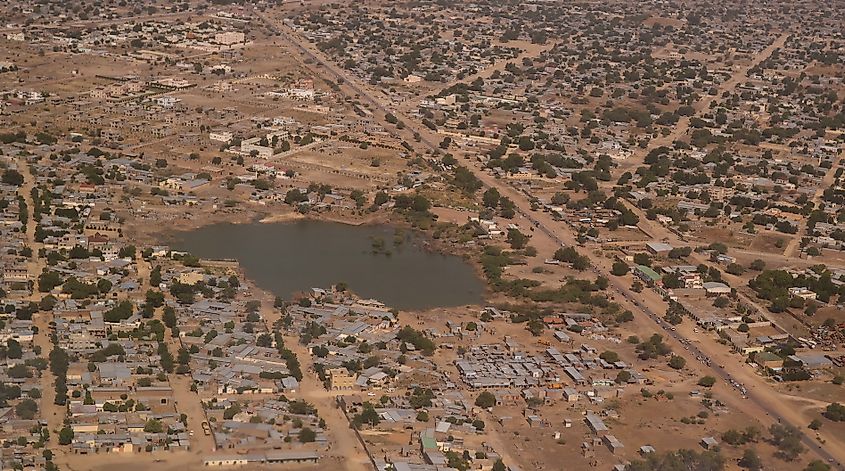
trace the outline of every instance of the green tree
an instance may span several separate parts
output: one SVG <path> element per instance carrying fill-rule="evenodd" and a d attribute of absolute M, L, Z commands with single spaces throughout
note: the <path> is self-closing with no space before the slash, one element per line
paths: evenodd
<path fill-rule="evenodd" d="M 365 402 L 362 407 L 362 411 L 353 418 L 353 422 L 358 428 L 363 424 L 367 424 L 371 426 L 377 426 L 380 422 L 380 418 L 379 414 L 375 411 L 374 407 L 369 402 Z"/>
<path fill-rule="evenodd" d="M 721 471 L 725 469 L 726 461 L 718 452 L 710 451 L 704 451 L 700 453 L 693 450 L 682 449 L 677 451 L 668 452 L 664 454 L 652 453 L 647 456 L 644 460 L 634 460 L 626 467 L 626 471 L 680 471 L 685 470 L 708 471 Z"/>
<path fill-rule="evenodd" d="M 7 185 L 16 186 L 21 186 L 24 182 L 24 178 L 21 173 L 14 169 L 6 169 L 3 173 L 2 178 L 2 182 Z"/>
<path fill-rule="evenodd" d="M 701 378 L 700 379 L 697 384 L 700 386 L 705 387 L 712 387 L 716 382 L 716 378 L 712 376 L 705 376 Z"/>
<path fill-rule="evenodd" d="M 145 297 L 146 303 L 150 305 L 155 308 L 161 307 L 164 303 L 164 294 L 158 291 L 152 290 L 148 290 Z"/>
<path fill-rule="evenodd" d="M 163 430 L 163 425 L 159 420 L 153 419 L 149 419 L 145 424 L 144 428 L 144 432 L 151 433 L 162 433 L 164 429 Z"/>
<path fill-rule="evenodd" d="M 603 352 L 599 355 L 599 357 L 609 363 L 615 363 L 619 361 L 620 359 L 619 355 L 616 352 L 608 350 Z"/>
<path fill-rule="evenodd" d="M 478 395 L 475 401 L 475 405 L 482 408 L 488 408 L 492 407 L 496 405 L 496 400 L 494 395 L 488 391 L 484 391 Z"/>
<path fill-rule="evenodd" d="M 834 402 L 828 405 L 823 413 L 824 416 L 830 420 L 836 422 L 845 421 L 845 406 L 839 403 Z"/>
<path fill-rule="evenodd" d="M 316 432 L 311 429 L 307 427 L 302 427 L 298 435 L 298 439 L 300 443 L 313 443 L 316 439 Z"/>
<path fill-rule="evenodd" d="M 15 407 L 15 413 L 18 418 L 25 420 L 29 420 L 33 419 L 38 411 L 38 406 L 37 402 L 32 399 L 28 398 L 19 402 Z"/>
<path fill-rule="evenodd" d="M 19 342 L 14 339 L 8 339 L 6 347 L 6 354 L 8 358 L 13 359 L 20 359 L 23 353 L 22 348 Z"/>
<path fill-rule="evenodd" d="M 801 443 L 801 432 L 796 428 L 789 425 L 773 424 L 769 430 L 772 437 L 771 441 L 778 449 L 776 456 L 786 461 L 793 461 L 806 450 Z"/>
<path fill-rule="evenodd" d="M 491 208 L 497 207 L 499 203 L 500 195 L 496 188 L 490 188 L 485 191 L 482 198 L 484 206 Z"/>
<path fill-rule="evenodd" d="M 507 241 L 510 245 L 512 249 L 520 249 L 524 248 L 528 241 L 528 237 L 521 233 L 519 230 L 511 228 L 512 229 L 508 229 L 507 237 Z"/>
<path fill-rule="evenodd" d="M 66 426 L 60 430 L 59 437 L 59 445 L 69 445 L 72 441 L 74 437 L 74 432 L 70 426 Z"/>
<path fill-rule="evenodd" d="M 611 273 L 616 276 L 622 276 L 626 275 L 629 271 L 629 267 L 626 263 L 619 261 L 613 262 Z"/>
<path fill-rule="evenodd" d="M 670 367 L 674 369 L 679 370 L 684 368 L 686 364 L 686 360 L 682 357 L 677 355 L 673 355 L 670 359 L 668 363 Z"/>
<path fill-rule="evenodd" d="M 177 319 L 175 309 L 170 306 L 166 306 L 163 311 L 162 320 L 166 327 L 173 329 L 177 324 Z"/>

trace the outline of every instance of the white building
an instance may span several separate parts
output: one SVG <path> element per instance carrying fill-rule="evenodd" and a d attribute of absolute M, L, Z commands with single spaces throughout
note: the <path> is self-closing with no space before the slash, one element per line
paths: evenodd
<path fill-rule="evenodd" d="M 233 138 L 233 133 L 228 131 L 222 130 L 218 130 L 209 132 L 209 139 L 212 141 L 223 142 L 229 144 Z"/>
<path fill-rule="evenodd" d="M 241 151 L 248 154 L 252 154 L 253 152 L 257 152 L 257 157 L 268 159 L 273 156 L 273 149 L 267 146 L 263 146 L 259 144 L 261 138 L 256 137 L 242 141 L 241 146 Z"/>

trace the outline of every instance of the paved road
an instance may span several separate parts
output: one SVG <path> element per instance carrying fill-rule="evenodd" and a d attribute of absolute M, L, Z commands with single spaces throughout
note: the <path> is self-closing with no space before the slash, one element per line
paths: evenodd
<path fill-rule="evenodd" d="M 419 133 L 421 143 L 436 152 L 438 148 L 428 129 L 419 123 L 375 98 L 377 94 L 368 92 L 364 86 L 357 83 L 357 79 L 349 76 L 285 26 L 276 25 L 270 20 L 262 16 L 261 18 L 303 53 L 317 63 L 336 80 L 341 81 L 362 99 L 384 114 L 391 113 L 404 122 L 408 131 Z M 531 211 L 529 197 L 484 171 L 474 159 L 466 159 L 464 163 L 488 187 L 495 187 L 503 196 L 507 196 L 515 203 L 517 211 L 532 223 L 537 228 L 561 246 L 575 245 L 574 234 L 563 224 L 552 219 L 549 214 Z M 658 317 L 654 310 L 637 301 L 634 293 L 616 277 L 608 276 L 609 270 L 599 270 L 596 256 L 589 251 L 585 254 L 590 258 L 593 273 L 606 276 L 610 279 L 610 289 L 622 299 L 641 310 L 673 340 L 690 348 L 691 353 L 705 357 L 704 353 Z M 763 399 L 761 394 L 749 391 L 747 395 L 749 401 L 776 421 L 793 425 L 801 432 L 804 443 L 820 457 L 827 461 L 838 461 L 845 464 L 845 450 L 837 448 L 829 450 L 822 447 L 804 431 L 806 424 L 784 419 L 784 412 L 789 406 L 780 402 L 775 405 Z M 704 365 L 712 370 L 715 375 L 730 384 L 732 377 L 724 368 L 711 362 Z M 757 58 L 761 62 L 785 42 L 787 35 L 783 34 Z M 729 81 L 727 86 L 735 86 L 740 80 L 738 73 Z M 768 386 L 757 378 L 757 382 L 762 388 Z"/>

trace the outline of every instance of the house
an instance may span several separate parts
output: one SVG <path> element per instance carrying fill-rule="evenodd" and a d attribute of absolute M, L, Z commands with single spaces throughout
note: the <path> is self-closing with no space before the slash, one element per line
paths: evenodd
<path fill-rule="evenodd" d="M 227 144 L 231 142 L 234 136 L 232 132 L 220 130 L 211 131 L 208 136 L 211 141 L 223 142 Z"/>
<path fill-rule="evenodd" d="M 615 436 L 607 434 L 609 435 L 603 435 L 602 440 L 603 442 L 611 452 L 611 453 L 616 454 L 622 451 L 624 446 Z"/>
<path fill-rule="evenodd" d="M 655 255 L 659 255 L 670 252 L 674 248 L 669 244 L 658 242 L 646 242 L 646 248 L 651 254 Z"/>
<path fill-rule="evenodd" d="M 783 367 L 783 359 L 777 355 L 773 353 L 765 351 L 762 351 L 754 354 L 754 362 L 762 368 L 766 368 L 775 369 Z"/>
<path fill-rule="evenodd" d="M 801 298 L 805 300 L 816 300 L 817 294 L 805 287 L 791 287 L 787 289 L 790 295 L 791 296 Z"/>
<path fill-rule="evenodd" d="M 571 343 L 571 339 L 569 335 L 562 331 L 558 330 L 554 332 L 554 337 L 559 341 L 563 343 Z"/>
<path fill-rule="evenodd" d="M 723 283 L 719 282 L 704 282 L 703 286 L 707 294 L 717 296 L 723 294 L 731 294 L 731 288 L 727 285 Z"/>
<path fill-rule="evenodd" d="M 329 377 L 332 390 L 349 390 L 354 388 L 356 383 L 356 376 L 349 373 L 349 371 L 345 368 L 333 368 L 326 371 Z"/>
<path fill-rule="evenodd" d="M 218 467 L 243 466 L 251 463 L 255 464 L 292 463 L 316 463 L 319 458 L 319 454 L 308 451 L 292 451 L 273 450 L 262 453 L 232 454 L 211 455 L 205 458 L 202 465 L 209 467 Z"/>
<path fill-rule="evenodd" d="M 563 388 L 563 395 L 567 402 L 576 402 L 580 399 L 581 395 L 578 391 L 573 388 Z"/>
<path fill-rule="evenodd" d="M 493 392 L 496 399 L 496 406 L 512 406 L 517 405 L 520 399 L 520 396 L 518 392 L 510 390 L 501 390 Z"/>
<path fill-rule="evenodd" d="M 286 393 L 294 393 L 298 390 L 299 386 L 298 382 L 293 376 L 289 376 L 281 379 L 281 390 Z"/>
<path fill-rule="evenodd" d="M 711 450 L 718 446 L 718 441 L 714 438 L 710 436 L 701 439 L 700 443 L 702 447 L 706 449 Z"/>
<path fill-rule="evenodd" d="M 585 421 L 588 426 L 595 434 L 599 435 L 603 435 L 609 431 L 607 427 L 600 417 L 591 412 L 588 412 L 585 417 Z"/>

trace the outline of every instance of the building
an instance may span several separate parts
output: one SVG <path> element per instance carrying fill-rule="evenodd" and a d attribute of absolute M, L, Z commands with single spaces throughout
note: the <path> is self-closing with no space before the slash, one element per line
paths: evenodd
<path fill-rule="evenodd" d="M 231 142 L 234 136 L 232 132 L 221 130 L 217 130 L 209 132 L 209 140 L 214 141 L 227 143 L 227 144 Z"/>
<path fill-rule="evenodd" d="M 224 32 L 215 34 L 215 42 L 223 45 L 230 46 L 236 44 L 245 42 L 245 34 L 241 32 Z"/>
<path fill-rule="evenodd" d="M 807 369 L 820 369 L 833 367 L 833 363 L 827 356 L 811 353 L 799 353 L 789 357 L 790 360 L 798 362 Z"/>
<path fill-rule="evenodd" d="M 261 138 L 256 137 L 242 141 L 241 146 L 241 152 L 251 154 L 255 153 L 256 157 L 259 157 L 265 159 L 270 159 L 273 155 L 273 150 L 271 147 L 265 146 L 260 145 Z"/>
<path fill-rule="evenodd" d="M 731 294 L 731 288 L 727 285 L 723 283 L 719 282 L 707 282 L 702 284 L 707 294 L 717 296 L 723 294 Z"/>
<path fill-rule="evenodd" d="M 669 244 L 658 242 L 649 242 L 645 244 L 647 250 L 654 255 L 659 255 L 670 252 L 674 248 Z"/>
<path fill-rule="evenodd" d="M 811 291 L 805 287 L 791 287 L 788 289 L 790 296 L 797 297 L 801 298 L 805 300 L 815 300 L 817 296 L 815 292 Z"/>
<path fill-rule="evenodd" d="M 334 368 L 328 370 L 327 374 L 329 377 L 332 390 L 349 390 L 354 388 L 356 384 L 356 376 L 349 373 L 349 371 L 345 368 Z"/>
<path fill-rule="evenodd" d="M 634 269 L 634 274 L 649 285 L 655 285 L 662 280 L 662 276 L 651 268 L 647 266 L 643 265 L 637 265 Z"/>
<path fill-rule="evenodd" d="M 603 442 L 611 452 L 611 453 L 616 454 L 621 452 L 624 446 L 615 436 L 607 434 L 609 435 L 603 435 L 602 440 Z"/>
<path fill-rule="evenodd" d="M 607 427 L 600 417 L 591 412 L 588 412 L 585 417 L 585 421 L 588 426 L 592 432 L 598 435 L 603 435 L 607 433 L 609 429 Z"/>
<path fill-rule="evenodd" d="M 701 439 L 700 443 L 703 448 L 708 449 L 708 450 L 713 449 L 718 446 L 718 442 L 715 438 L 711 437 L 708 436 Z"/>
<path fill-rule="evenodd" d="M 754 354 L 754 362 L 762 368 L 776 369 L 783 367 L 783 359 L 777 355 L 770 352 L 762 351 Z"/>
<path fill-rule="evenodd" d="M 204 466 L 211 467 L 217 467 L 242 466 L 250 464 L 273 464 L 296 463 L 317 463 L 320 457 L 317 453 L 309 451 L 293 451 L 271 450 L 272 451 L 241 454 L 230 454 L 212 455 L 205 458 L 203 462 Z"/>

